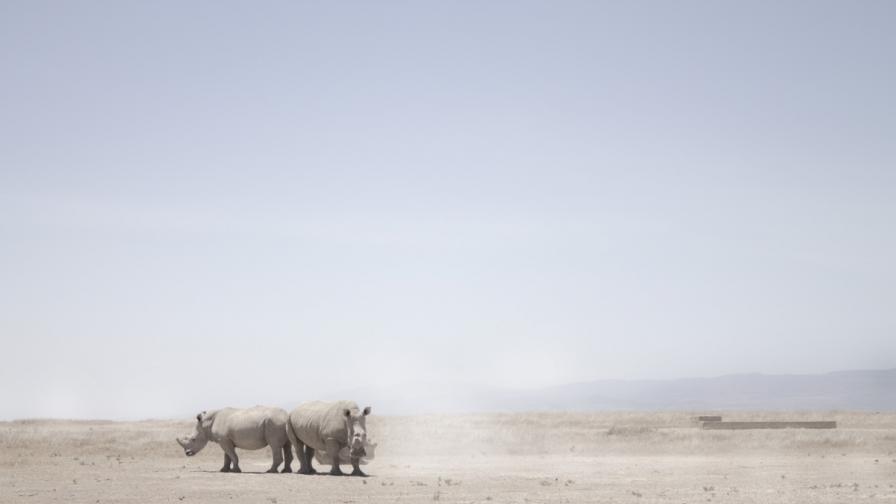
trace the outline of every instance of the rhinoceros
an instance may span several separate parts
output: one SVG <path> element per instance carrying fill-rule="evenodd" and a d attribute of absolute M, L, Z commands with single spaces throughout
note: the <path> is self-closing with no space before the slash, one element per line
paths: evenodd
<path fill-rule="evenodd" d="M 332 462 L 330 475 L 343 475 L 340 466 L 340 453 L 344 448 L 348 448 L 350 461 L 353 467 L 352 476 L 366 476 L 360 469 L 361 459 L 366 456 L 367 437 L 366 418 L 372 410 L 369 406 L 361 410 L 355 402 L 349 401 L 323 402 L 315 401 L 302 404 L 290 412 L 287 428 L 287 433 L 300 461 L 299 474 L 312 474 L 317 473 L 311 464 L 316 451 L 324 451 Z"/>
<path fill-rule="evenodd" d="M 280 464 L 285 460 L 283 473 L 290 473 L 293 457 L 289 440 L 286 430 L 288 416 L 285 410 L 271 407 L 257 406 L 252 408 L 242 409 L 229 408 L 199 413 L 196 417 L 195 431 L 190 435 L 176 440 L 187 456 L 192 456 L 202 450 L 209 441 L 217 442 L 225 453 L 224 464 L 220 472 L 241 472 L 235 448 L 255 450 L 270 446 L 272 451 L 273 461 L 271 468 L 267 472 L 276 473 Z"/>

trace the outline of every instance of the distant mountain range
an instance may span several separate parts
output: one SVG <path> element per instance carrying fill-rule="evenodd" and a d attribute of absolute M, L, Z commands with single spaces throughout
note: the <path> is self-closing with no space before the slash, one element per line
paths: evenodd
<path fill-rule="evenodd" d="M 668 410 L 841 410 L 896 411 L 896 369 L 844 371 L 812 375 L 785 375 L 741 374 L 707 378 L 690 378 L 670 380 L 602 380 L 524 391 L 466 386 L 452 386 L 427 383 L 345 391 L 338 397 L 350 397 L 374 406 L 377 412 L 384 414 L 459 413 L 511 411 Z"/>

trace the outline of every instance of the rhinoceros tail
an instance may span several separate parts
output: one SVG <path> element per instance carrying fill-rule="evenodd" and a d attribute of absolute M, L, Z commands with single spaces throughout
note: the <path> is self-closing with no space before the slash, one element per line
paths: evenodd
<path fill-rule="evenodd" d="M 293 427 L 291 419 L 288 419 L 286 425 L 287 433 L 290 444 L 294 446 L 298 446 L 298 438 Z"/>

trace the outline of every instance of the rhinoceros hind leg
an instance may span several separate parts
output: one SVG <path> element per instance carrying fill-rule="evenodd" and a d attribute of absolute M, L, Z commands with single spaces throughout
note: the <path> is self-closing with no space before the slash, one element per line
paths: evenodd
<path fill-rule="evenodd" d="M 293 458 L 292 452 L 291 443 L 287 441 L 283 446 L 282 450 L 285 462 L 284 467 L 281 472 L 284 473 L 291 473 L 292 471 L 291 465 Z"/>
<path fill-rule="evenodd" d="M 224 465 L 223 466 L 220 470 L 220 472 L 230 472 L 231 468 L 231 460 L 229 456 L 225 453 Z"/>
<path fill-rule="evenodd" d="M 306 462 L 306 470 L 305 474 L 313 475 L 317 473 L 313 466 L 313 461 L 315 450 L 311 446 L 305 445 L 304 451 L 303 455 Z"/>
<path fill-rule="evenodd" d="M 314 473 L 310 460 L 307 454 L 310 447 L 304 444 L 300 439 L 296 438 L 294 443 L 296 454 L 299 459 L 300 467 L 297 473 L 306 475 Z"/>
<path fill-rule="evenodd" d="M 282 447 L 271 445 L 272 457 L 272 465 L 270 469 L 265 472 L 270 473 L 278 473 L 278 468 L 283 461 L 283 452 Z"/>

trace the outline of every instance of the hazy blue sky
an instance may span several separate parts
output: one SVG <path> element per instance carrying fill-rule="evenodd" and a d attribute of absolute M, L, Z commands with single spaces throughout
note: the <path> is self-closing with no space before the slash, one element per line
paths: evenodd
<path fill-rule="evenodd" d="M 357 385 L 423 380 L 528 388 L 598 378 L 661 378 L 747 372 L 802 373 L 896 365 L 896 2 L 598 2 L 48 2 L 3 0 L 0 4 L 0 384 L 0 416 L 160 417 L 217 406 L 307 399 Z"/>

